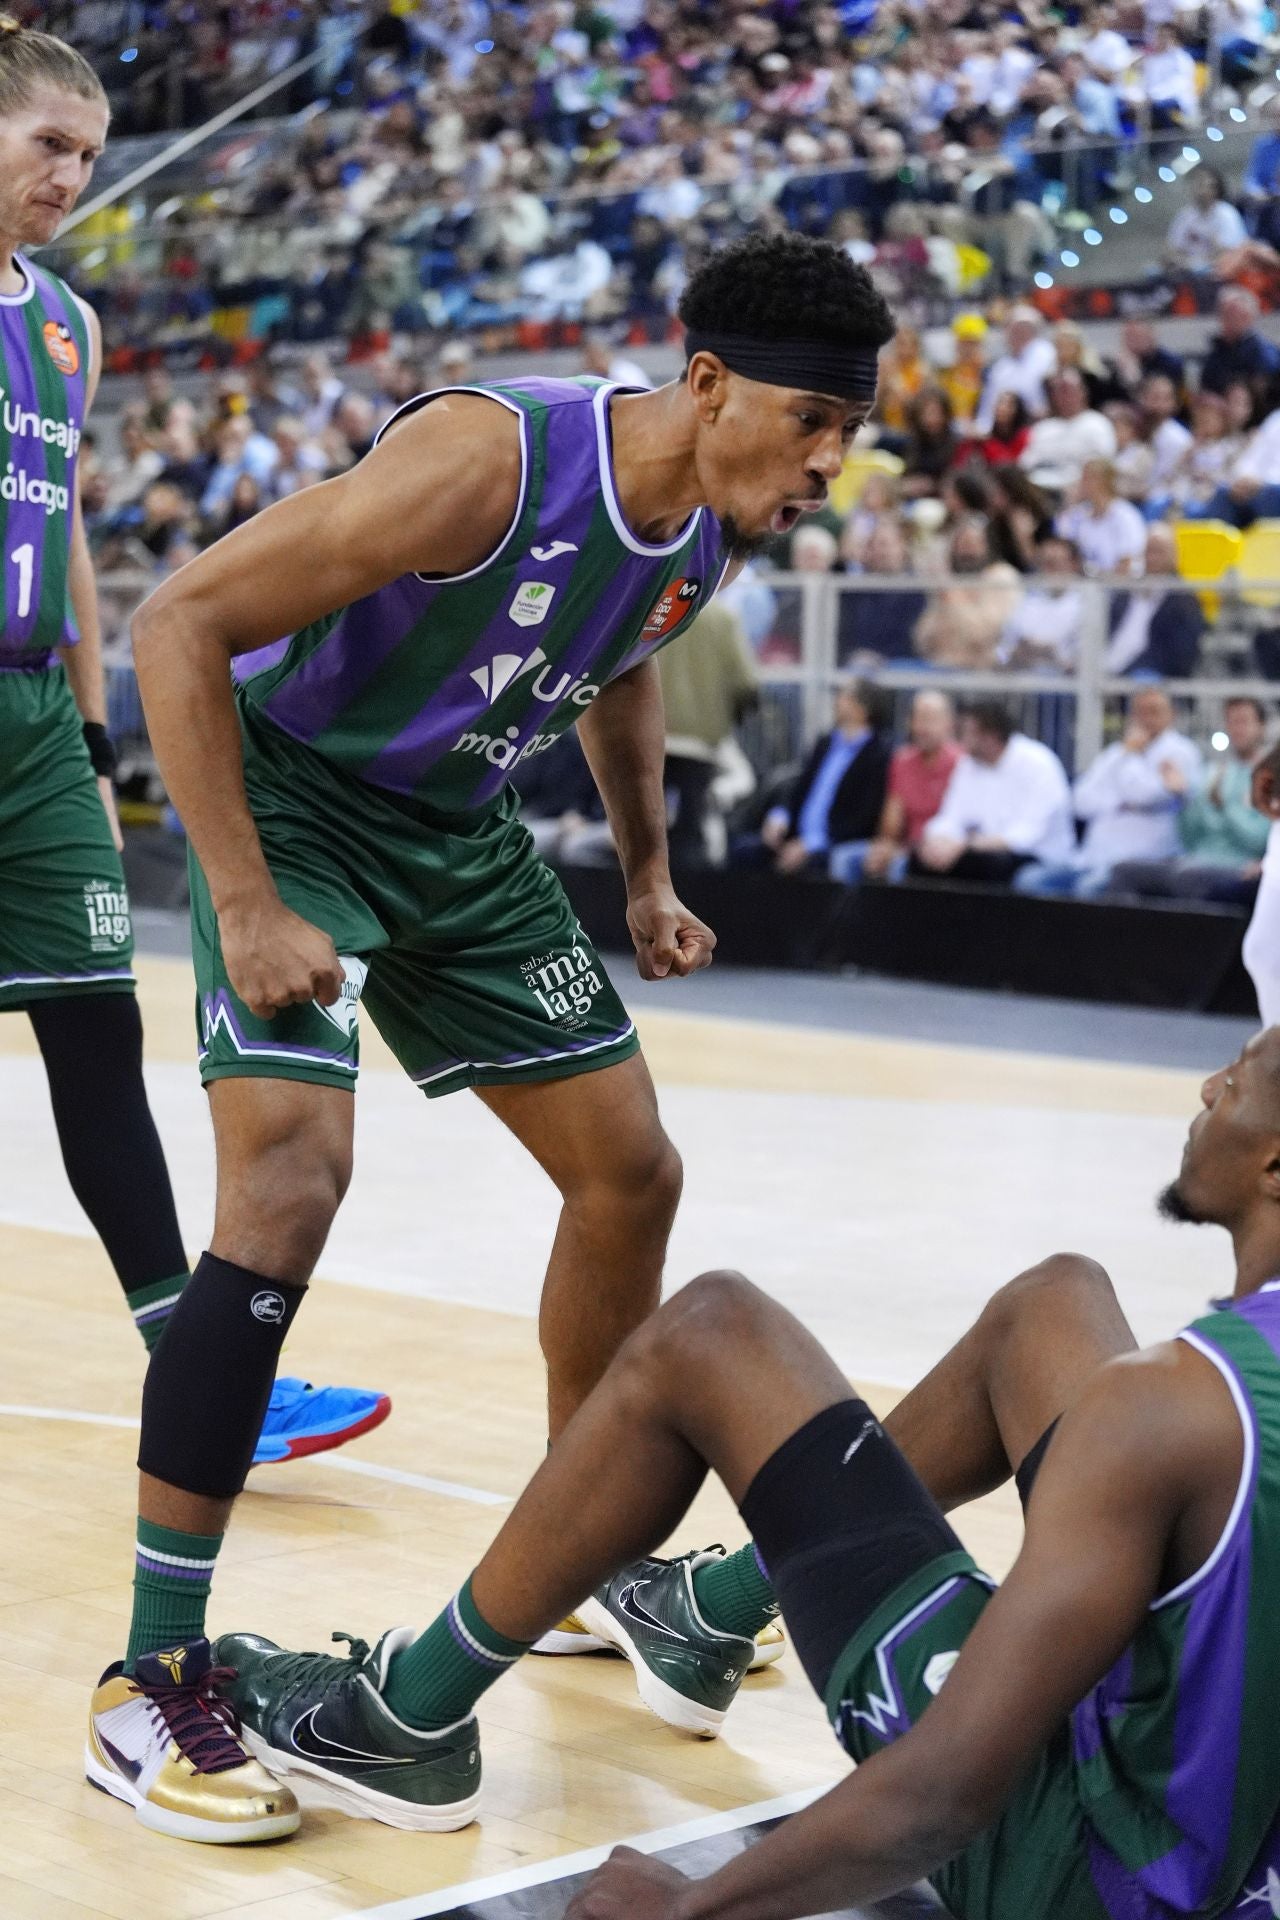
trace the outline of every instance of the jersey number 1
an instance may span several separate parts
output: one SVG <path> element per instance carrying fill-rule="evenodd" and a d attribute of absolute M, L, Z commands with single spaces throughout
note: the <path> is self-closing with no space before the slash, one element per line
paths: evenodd
<path fill-rule="evenodd" d="M 19 596 L 17 610 L 17 618 L 24 618 L 30 613 L 33 587 L 35 550 L 33 544 L 27 543 L 12 552 L 10 557 L 12 562 L 17 565 L 19 572 Z"/>

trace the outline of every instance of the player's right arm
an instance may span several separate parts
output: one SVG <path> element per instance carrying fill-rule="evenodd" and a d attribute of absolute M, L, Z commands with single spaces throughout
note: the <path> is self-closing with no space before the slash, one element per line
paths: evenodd
<path fill-rule="evenodd" d="M 231 984 L 254 1013 L 264 1018 L 292 1002 L 335 1001 L 344 977 L 330 938 L 283 906 L 268 868 L 246 797 L 240 732 L 229 671 L 231 658 L 279 639 L 411 572 L 455 574 L 481 564 L 503 540 L 517 506 L 520 471 L 520 424 L 510 410 L 475 395 L 459 393 L 412 415 L 349 473 L 296 494 L 237 529 L 169 579 L 139 610 L 133 622 L 134 660 L 157 764 L 208 880 Z"/>

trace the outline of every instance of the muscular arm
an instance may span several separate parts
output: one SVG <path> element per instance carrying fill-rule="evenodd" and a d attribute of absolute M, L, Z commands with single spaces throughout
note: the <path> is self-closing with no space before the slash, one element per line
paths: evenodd
<path fill-rule="evenodd" d="M 293 1000 L 336 997 L 342 977 L 330 944 L 306 943 L 282 979 L 262 959 L 269 935 L 278 942 L 283 914 L 246 800 L 240 735 L 229 670 L 230 659 L 282 637 L 412 571 L 458 573 L 481 563 L 503 538 L 515 509 L 519 471 L 519 424 L 509 411 L 475 395 L 457 395 L 411 417 L 349 473 L 281 501 L 216 544 L 164 584 L 140 609 L 133 623 L 135 665 L 158 765 L 209 881 L 233 984 L 255 1012 L 268 1014 Z"/>
<path fill-rule="evenodd" d="M 941 1692 L 909 1733 L 868 1760 L 828 1795 L 706 1881 L 670 1888 L 648 1904 L 593 1904 L 590 1888 L 570 1914 L 582 1920 L 721 1920 L 789 1920 L 885 1898 L 941 1866 L 992 1824 L 1065 1716 L 1112 1666 L 1134 1635 L 1154 1597 L 1182 1519 L 1204 1496 L 1208 1478 L 1215 1498 L 1233 1433 L 1238 1477 L 1239 1425 L 1221 1382 L 1178 1384 L 1196 1358 L 1171 1345 L 1108 1366 L 1064 1420 L 1038 1479 L 1023 1552 L 973 1631 Z M 600 1888 L 629 1869 L 642 1882 L 654 1870 L 620 1862 L 600 1875 Z"/>
<path fill-rule="evenodd" d="M 73 504 L 68 566 L 68 590 L 80 639 L 76 645 L 58 649 L 76 705 L 83 721 L 106 725 L 105 683 L 101 651 L 101 630 L 94 572 L 83 520 L 78 469 L 76 494 Z M 91 356 L 86 388 L 86 419 L 96 394 L 102 359 L 101 327 L 93 310 L 81 304 L 90 338 Z M 112 782 L 107 776 L 99 776 L 98 783 L 118 849 L 122 843 L 116 813 Z"/>
<path fill-rule="evenodd" d="M 673 893 L 668 863 L 664 780 L 665 734 L 661 684 L 656 661 L 649 659 L 605 687 L 578 723 L 579 738 L 606 809 L 628 890 L 628 918 L 641 972 L 646 978 L 685 975 L 709 964 L 715 940 L 709 929 L 682 907 Z"/>

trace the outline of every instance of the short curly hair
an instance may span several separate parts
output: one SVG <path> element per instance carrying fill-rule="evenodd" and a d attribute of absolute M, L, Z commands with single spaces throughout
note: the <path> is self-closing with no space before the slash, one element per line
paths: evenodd
<path fill-rule="evenodd" d="M 716 250 L 689 279 L 678 307 L 678 317 L 688 330 L 770 341 L 802 339 L 854 350 L 876 351 L 892 338 L 897 328 L 888 305 L 866 270 L 833 244 L 792 233 L 772 235 L 752 235 Z"/>

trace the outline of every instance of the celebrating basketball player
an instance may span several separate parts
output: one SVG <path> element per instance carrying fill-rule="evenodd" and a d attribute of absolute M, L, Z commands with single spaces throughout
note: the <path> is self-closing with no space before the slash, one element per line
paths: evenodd
<path fill-rule="evenodd" d="M 709 1466 L 725 1482 L 760 1550 L 803 1663 L 857 1772 L 710 1878 L 691 1884 L 664 1863 L 621 1849 L 570 1907 L 569 1920 L 783 1920 L 878 1901 L 927 1875 L 955 1920 L 1144 1920 L 1274 1913 L 1280 1880 L 1280 1634 L 1280 1029 L 1270 1028 L 1206 1083 L 1177 1179 L 1160 1200 L 1168 1218 L 1224 1226 L 1235 1242 L 1235 1296 L 1167 1342 L 1138 1352 L 1105 1272 L 1084 1257 L 1058 1255 L 999 1290 L 968 1334 L 881 1425 L 816 1342 L 789 1314 L 736 1275 L 696 1280 L 633 1336 L 533 1481 L 473 1576 L 416 1646 L 430 1652 L 435 1689 L 421 1689 L 416 1732 L 396 1727 L 398 1761 L 369 1778 L 357 1758 L 385 1710 L 385 1675 L 408 1636 L 402 1630 L 346 1658 L 286 1653 L 249 1634 L 225 1637 L 216 1651 L 240 1676 L 228 1687 L 255 1753 L 282 1776 L 321 1782 L 337 1805 L 404 1825 L 469 1818 L 480 1783 L 475 1701 L 563 1610 L 629 1562 L 628 1606 L 641 1619 L 669 1581 L 668 1563 L 647 1560 L 685 1514 Z M 980 1572 L 943 1515 L 1014 1477 L 1026 1507 L 1025 1544 L 999 1589 Z M 751 1642 L 722 1635 L 720 1662 L 739 1681 Z M 683 1617 L 666 1625 L 682 1629 L 699 1614 L 688 1583 Z"/>
<path fill-rule="evenodd" d="M 540 1307 L 553 1443 L 630 1332 L 655 1309 L 681 1177 L 632 1024 L 559 884 L 520 823 L 508 771 L 576 722 L 607 808 L 628 888 L 630 931 L 646 978 L 684 976 L 709 963 L 715 937 L 675 896 L 666 864 L 662 704 L 654 655 L 712 595 L 735 558 L 821 502 L 875 396 L 877 352 L 894 327 L 867 275 L 835 247 L 788 236 L 747 240 L 712 257 L 686 288 L 687 373 L 657 393 L 630 393 L 593 380 L 529 379 L 423 395 L 400 410 L 355 470 L 273 507 L 175 575 L 144 605 L 133 626 L 137 669 L 158 764 L 190 836 L 201 1056 L 217 1140 L 218 1196 L 214 1233 L 149 1370 L 143 1409 L 138 1605 L 125 1665 L 96 1696 L 99 1724 L 152 1687 L 198 1763 L 181 1799 L 96 1748 L 95 1775 L 153 1824 L 192 1834 L 209 1781 L 208 1838 L 256 1838 L 268 1816 L 253 1778 L 235 1814 L 233 1744 L 205 1705 L 203 1617 L 210 1576 L 280 1351 L 350 1177 L 359 1002 L 428 1097 L 471 1087 L 547 1171 L 564 1203 Z M 719 1618 L 769 1620 L 773 1600 L 751 1548 L 698 1569 L 699 1600 Z M 425 1671 L 421 1653 L 402 1648 L 386 1676 L 388 1706 L 413 1726 Z M 702 1675 L 674 1670 L 662 1698 L 671 1718 L 700 1722 Z M 619 1604 L 604 1594 L 593 1627 L 647 1672 Z M 423 1256 L 431 1259 L 431 1214 L 450 1200 L 424 1180 Z M 183 1647 L 185 1696 L 153 1657 Z"/>
<path fill-rule="evenodd" d="M 64 1161 L 73 1189 L 105 1245 L 145 1344 L 153 1348 L 187 1280 L 187 1266 L 165 1164 L 142 1078 L 142 1036 L 132 968 L 132 932 L 114 804 L 95 589 L 77 490 L 78 453 L 102 365 L 97 317 L 62 282 L 19 250 L 47 244 L 86 188 L 108 131 L 107 99 L 92 69 L 71 46 L 0 16 L 0 562 L 4 575 L 0 619 L 0 1009 L 28 1012 L 45 1062 Z M 280 1380 L 257 1438 L 259 1459 L 282 1459 L 348 1438 L 386 1416 L 386 1396 Z"/>

